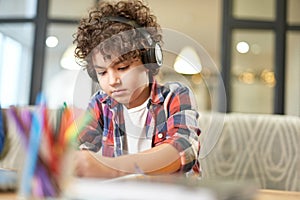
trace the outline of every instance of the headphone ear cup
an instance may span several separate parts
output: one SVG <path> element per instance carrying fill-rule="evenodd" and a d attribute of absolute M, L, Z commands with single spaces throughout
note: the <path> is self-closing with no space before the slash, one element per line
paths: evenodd
<path fill-rule="evenodd" d="M 162 50 L 159 44 L 158 43 L 154 43 L 156 44 L 154 45 L 148 49 L 144 51 L 143 55 L 142 56 L 142 61 L 143 63 L 148 65 L 149 68 L 156 69 L 161 67 L 162 65 Z"/>
<path fill-rule="evenodd" d="M 146 65 L 147 68 L 147 64 L 149 63 L 148 57 L 148 53 L 147 50 L 143 50 L 145 51 L 142 51 L 141 60 L 142 58 L 142 63 Z"/>
<path fill-rule="evenodd" d="M 145 50 L 142 56 L 142 61 L 145 65 L 146 68 L 151 69 L 156 69 L 160 67 L 158 66 L 154 56 L 152 55 L 154 55 L 153 50 L 153 48 L 149 48 L 148 50 Z"/>
<path fill-rule="evenodd" d="M 149 63 L 158 63 L 156 61 L 155 54 L 155 50 L 152 46 L 148 51 L 147 53 L 148 55 Z"/>

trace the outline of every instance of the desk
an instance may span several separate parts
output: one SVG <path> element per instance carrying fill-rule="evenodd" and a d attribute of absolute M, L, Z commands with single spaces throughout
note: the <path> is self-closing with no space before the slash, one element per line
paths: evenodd
<path fill-rule="evenodd" d="M 0 200 L 17 200 L 17 194 L 12 192 L 1 192 L 0 195 Z"/>
<path fill-rule="evenodd" d="M 283 191 L 277 190 L 259 190 L 259 191 L 255 200 L 299 200 L 300 198 L 300 192 Z M 17 200 L 17 194 L 15 193 L 0 193 L 0 200 Z"/>
<path fill-rule="evenodd" d="M 300 200 L 300 192 L 285 191 L 275 190 L 259 190 L 257 197 L 255 200 Z"/>

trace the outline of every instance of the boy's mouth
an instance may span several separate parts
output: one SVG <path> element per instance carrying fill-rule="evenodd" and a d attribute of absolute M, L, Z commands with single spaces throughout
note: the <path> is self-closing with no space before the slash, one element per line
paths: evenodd
<path fill-rule="evenodd" d="M 127 89 L 116 89 L 118 90 L 113 90 L 111 93 L 112 96 L 121 96 L 125 94 L 126 90 Z"/>

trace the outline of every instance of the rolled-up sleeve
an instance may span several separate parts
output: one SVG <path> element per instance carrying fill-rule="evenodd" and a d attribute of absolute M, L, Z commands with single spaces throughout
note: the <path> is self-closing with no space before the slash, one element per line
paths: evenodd
<path fill-rule="evenodd" d="M 198 117 L 197 106 L 195 102 L 194 96 L 191 90 L 187 87 L 179 87 L 166 99 L 168 107 L 167 110 L 168 110 L 167 127 L 166 140 L 162 143 L 169 143 L 175 147 L 178 151 L 180 155 L 181 159 L 181 171 L 185 172 L 189 171 L 193 168 L 197 167 L 198 163 L 198 159 L 200 148 L 200 142 L 199 137 L 201 132 L 198 125 Z"/>

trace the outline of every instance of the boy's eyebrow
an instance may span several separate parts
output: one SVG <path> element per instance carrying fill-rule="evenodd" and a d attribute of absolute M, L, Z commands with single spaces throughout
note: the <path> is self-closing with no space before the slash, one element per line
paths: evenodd
<path fill-rule="evenodd" d="M 106 67 L 96 65 L 92 66 L 95 68 L 102 69 L 106 69 Z"/>
<path fill-rule="evenodd" d="M 121 63 L 124 61 L 120 60 L 118 60 L 116 61 L 111 63 L 110 66 L 112 65 L 116 65 Z M 96 68 L 101 69 L 105 69 L 108 67 L 103 66 L 95 65 L 92 67 Z"/>

